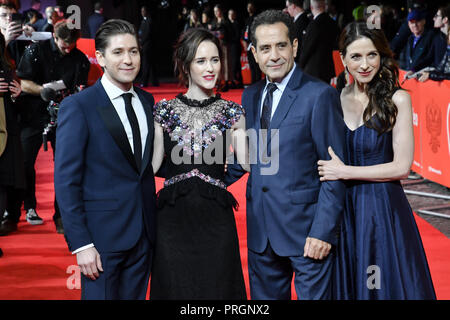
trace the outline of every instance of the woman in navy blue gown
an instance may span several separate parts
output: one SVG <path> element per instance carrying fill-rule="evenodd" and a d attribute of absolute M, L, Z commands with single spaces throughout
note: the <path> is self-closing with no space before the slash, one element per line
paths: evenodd
<path fill-rule="evenodd" d="M 347 208 L 342 220 L 340 244 L 337 249 L 337 257 L 335 267 L 334 291 L 336 299 L 436 299 L 435 293 L 424 249 L 412 211 L 400 183 L 401 178 L 407 177 L 413 160 L 414 143 L 411 98 L 408 93 L 400 88 L 398 80 L 398 69 L 382 30 L 368 29 L 366 23 L 351 23 L 343 31 L 339 41 L 341 57 L 347 72 L 353 77 L 354 82 L 344 88 L 341 94 L 341 102 L 346 125 L 347 149 L 347 166 L 335 155 L 330 146 L 329 152 L 332 159 L 328 161 L 320 160 L 318 168 L 322 181 L 342 179 L 348 180 L 347 198 L 346 202 Z"/>

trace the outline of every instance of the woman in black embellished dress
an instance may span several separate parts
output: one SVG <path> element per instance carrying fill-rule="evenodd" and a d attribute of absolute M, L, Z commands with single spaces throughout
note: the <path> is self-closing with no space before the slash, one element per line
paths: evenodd
<path fill-rule="evenodd" d="M 241 106 L 231 101 L 224 100 L 213 91 L 220 74 L 221 62 L 220 46 L 216 38 L 204 29 L 190 29 L 179 38 L 174 55 L 176 68 L 188 88 L 186 93 L 168 101 L 163 100 L 154 106 L 155 130 L 155 149 L 152 163 L 155 172 L 159 169 L 164 155 L 166 179 L 163 188 L 158 194 L 157 235 L 151 279 L 150 299 L 246 299 L 246 295 L 239 250 L 239 245 L 233 209 L 237 207 L 237 203 L 232 194 L 228 192 L 222 180 L 225 174 L 224 165 L 228 150 L 232 146 L 240 163 L 246 168 L 245 123 L 244 111 Z"/>

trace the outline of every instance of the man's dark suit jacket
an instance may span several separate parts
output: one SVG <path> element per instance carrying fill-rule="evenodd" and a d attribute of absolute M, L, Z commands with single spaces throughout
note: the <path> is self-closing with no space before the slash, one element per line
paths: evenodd
<path fill-rule="evenodd" d="M 139 29 L 138 33 L 141 46 L 147 46 L 151 44 L 151 19 L 152 18 L 148 17 L 146 19 L 142 19 Z"/>
<path fill-rule="evenodd" d="M 262 144 L 258 137 L 249 140 L 249 149 L 258 152 L 252 162 L 246 190 L 247 208 L 247 243 L 248 249 L 258 253 L 263 253 L 268 243 L 279 256 L 293 256 L 302 254 L 307 236 L 337 245 L 340 220 L 344 204 L 345 186 L 342 181 L 320 181 L 317 169 L 317 160 L 322 159 L 329 159 L 328 146 L 332 147 L 341 159 L 345 159 L 345 126 L 338 94 L 332 87 L 303 73 L 300 68 L 296 67 L 284 91 L 270 123 L 269 130 L 274 130 L 267 141 L 273 162 L 265 165 L 261 160 Z M 267 80 L 262 80 L 245 89 L 242 96 L 242 103 L 246 113 L 246 129 L 260 134 L 261 105 L 262 93 Z M 228 165 L 225 182 L 228 186 L 236 181 L 245 173 L 237 162 Z M 278 170 L 271 172 L 266 171 L 271 165 Z"/>
<path fill-rule="evenodd" d="M 335 72 L 332 52 L 337 47 L 338 29 L 336 22 L 326 13 L 322 13 L 309 23 L 303 41 L 303 46 L 300 52 L 299 65 L 305 73 L 320 79 L 328 83 L 335 76 Z"/>
<path fill-rule="evenodd" d="M 297 35 L 298 43 L 297 55 L 295 60 L 297 63 L 299 62 L 300 54 L 301 49 L 304 35 L 308 26 L 310 22 L 310 20 L 308 17 L 306 12 L 304 12 L 294 23 L 296 31 L 295 34 Z"/>
<path fill-rule="evenodd" d="M 138 88 L 134 88 L 143 106 L 147 117 L 148 133 L 147 140 L 140 170 L 137 166 L 123 125 L 99 79 L 94 85 L 74 95 L 65 98 L 61 104 L 58 115 L 57 142 L 54 178 L 56 197 L 61 211 L 67 243 L 71 251 L 93 243 L 100 254 L 124 252 L 133 248 L 145 232 L 149 241 L 154 242 L 155 232 L 155 214 L 156 208 L 155 181 L 151 163 L 153 150 L 153 136 L 154 132 L 152 108 L 155 100 L 152 95 Z"/>
<path fill-rule="evenodd" d="M 95 38 L 95 35 L 98 29 L 101 25 L 106 20 L 104 16 L 103 15 L 98 13 L 93 13 L 88 19 L 88 25 L 90 38 Z"/>
<path fill-rule="evenodd" d="M 427 67 L 438 66 L 444 55 L 446 47 L 446 42 L 441 35 L 433 30 L 429 30 L 426 29 L 413 49 L 414 35 L 411 34 L 408 40 L 406 47 L 404 49 L 405 65 L 399 66 L 407 70 L 415 72 Z"/>

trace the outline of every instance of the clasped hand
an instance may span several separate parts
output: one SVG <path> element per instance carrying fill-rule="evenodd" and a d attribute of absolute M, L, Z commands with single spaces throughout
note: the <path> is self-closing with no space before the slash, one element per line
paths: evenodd
<path fill-rule="evenodd" d="M 330 252 L 331 248 L 331 244 L 328 243 L 319 239 L 314 238 L 310 237 L 307 237 L 306 240 L 304 250 L 304 257 L 307 257 L 318 260 L 321 260 L 327 257 Z"/>
<path fill-rule="evenodd" d="M 4 93 L 10 91 L 13 98 L 17 98 L 21 93 L 22 90 L 21 87 L 20 83 L 15 80 L 13 80 L 9 83 L 5 82 L 5 80 L 4 78 L 0 78 L 0 92 Z"/>
<path fill-rule="evenodd" d="M 328 150 L 330 157 L 331 155 L 331 160 L 318 160 L 318 172 L 320 176 L 320 181 L 344 179 L 343 172 L 345 165 L 337 155 L 336 155 L 331 147 L 329 147 Z"/>

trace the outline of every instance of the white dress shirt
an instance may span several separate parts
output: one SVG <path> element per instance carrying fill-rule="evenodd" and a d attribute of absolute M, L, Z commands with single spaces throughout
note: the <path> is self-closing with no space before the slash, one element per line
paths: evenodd
<path fill-rule="evenodd" d="M 132 100 L 132 105 L 138 120 L 141 135 L 142 151 L 142 157 L 144 152 L 148 133 L 147 118 L 142 103 L 133 88 L 126 92 L 116 86 L 108 79 L 106 75 L 103 75 L 101 79 L 101 83 L 113 105 L 123 125 L 129 141 L 132 151 L 134 152 L 133 136 L 131 126 L 128 120 L 125 108 L 125 103 L 122 94 L 126 93 L 130 93 L 133 95 Z M 79 248 L 72 252 L 72 254 L 76 254 L 86 249 L 94 247 L 93 243 Z"/>
<path fill-rule="evenodd" d="M 325 12 L 321 12 L 319 13 L 313 17 L 313 21 L 314 20 L 320 15 L 324 13 Z"/>
<path fill-rule="evenodd" d="M 273 96 L 272 111 L 271 118 L 272 118 L 276 110 L 281 98 L 284 91 L 293 73 L 296 66 L 295 62 L 291 70 L 283 79 L 280 83 L 274 82 L 274 83 L 277 87 L 277 89 L 273 92 Z M 260 115 L 262 114 L 262 110 L 265 97 L 267 93 L 267 84 L 270 83 L 270 82 L 266 76 L 266 85 L 264 89 L 261 101 L 260 108 Z"/>
<path fill-rule="evenodd" d="M 116 86 L 108 79 L 106 75 L 102 75 L 101 82 L 117 113 L 123 125 L 129 141 L 131 148 L 134 154 L 134 149 L 132 129 L 127 116 L 125 108 L 125 103 L 122 94 L 126 93 L 130 93 L 133 95 L 132 100 L 132 105 L 136 115 L 139 125 L 141 137 L 142 153 L 142 157 L 144 152 L 147 138 L 148 131 L 147 120 L 145 112 L 142 104 L 138 96 L 133 87 L 128 91 L 125 92 Z"/>
<path fill-rule="evenodd" d="M 294 18 L 294 22 L 296 22 L 301 15 L 305 13 L 304 11 L 302 12 L 297 14 Z"/>

